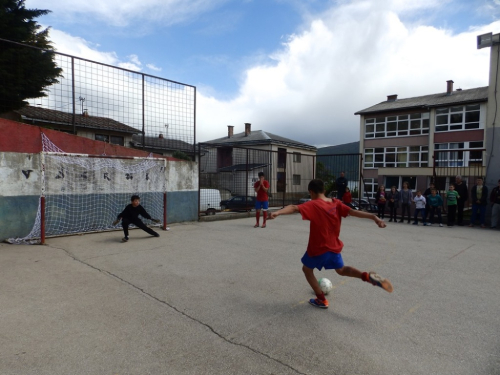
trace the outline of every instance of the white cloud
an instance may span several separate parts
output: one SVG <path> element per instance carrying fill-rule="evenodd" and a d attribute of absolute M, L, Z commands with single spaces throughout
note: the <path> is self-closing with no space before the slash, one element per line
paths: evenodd
<path fill-rule="evenodd" d="M 160 23 L 165 26 L 179 23 L 191 20 L 198 15 L 216 7 L 229 0 L 144 0 L 140 1 L 132 0 L 94 0 L 78 1 L 56 0 L 27 0 L 26 8 L 50 9 L 60 20 L 64 20 L 69 23 L 87 23 L 95 21 L 97 19 L 105 22 L 110 25 L 123 27 L 134 24 L 135 29 L 149 27 L 148 23 L 139 21 L 147 21 L 155 23 Z"/>
<path fill-rule="evenodd" d="M 76 37 L 59 30 L 51 28 L 49 38 L 53 43 L 53 45 L 57 51 L 63 53 L 90 60 L 120 67 L 126 69 L 136 71 L 142 71 L 143 64 L 139 59 L 138 55 L 134 54 L 127 56 L 127 61 L 121 60 L 118 55 L 113 51 L 109 52 L 97 50 L 99 46 L 88 41 L 80 37 Z M 150 69 L 159 71 L 162 69 L 151 64 L 145 64 Z"/>
<path fill-rule="evenodd" d="M 159 71 L 158 72 L 162 70 L 162 68 L 158 67 L 153 64 L 146 64 L 146 67 L 151 70 L 155 71 Z"/>
<path fill-rule="evenodd" d="M 237 97 L 229 101 L 220 101 L 199 91 L 197 104 L 198 122 L 197 134 L 200 141 L 222 137 L 227 134 L 226 125 L 235 125 L 235 132 L 244 131 L 243 123 L 250 122 L 253 129 L 262 129 L 293 139 L 316 145 L 348 143 L 359 139 L 359 117 L 353 113 L 385 100 L 388 94 L 398 94 L 400 98 L 410 97 L 446 91 L 446 80 L 454 79 L 456 87 L 466 89 L 488 85 L 489 49 L 476 50 L 476 36 L 483 33 L 500 31 L 500 22 L 472 28 L 466 32 L 454 34 L 450 31 L 420 24 L 407 24 L 402 21 L 409 13 L 435 6 L 436 2 L 429 0 L 420 2 L 395 0 L 382 2 L 372 1 L 346 2 L 313 19 L 303 32 L 292 36 L 282 49 L 273 53 L 274 64 L 257 66 L 246 71 L 244 80 Z"/>
<path fill-rule="evenodd" d="M 80 37 L 76 37 L 59 30 L 51 28 L 49 38 L 52 42 L 55 49 L 59 52 L 91 60 L 100 62 L 111 65 L 116 65 L 120 62 L 116 53 L 114 52 L 103 52 L 97 50 L 97 45 L 91 43 Z"/>

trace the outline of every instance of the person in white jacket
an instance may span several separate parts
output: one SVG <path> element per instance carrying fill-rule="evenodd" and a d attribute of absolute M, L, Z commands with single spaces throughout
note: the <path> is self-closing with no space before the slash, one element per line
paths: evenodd
<path fill-rule="evenodd" d="M 418 215 L 421 214 L 422 220 L 424 226 L 427 226 L 426 219 L 426 214 L 425 210 L 426 202 L 426 198 L 422 195 L 420 190 L 416 191 L 416 196 L 415 196 L 412 201 L 416 204 L 414 215 L 414 220 L 413 225 L 418 225 Z"/>

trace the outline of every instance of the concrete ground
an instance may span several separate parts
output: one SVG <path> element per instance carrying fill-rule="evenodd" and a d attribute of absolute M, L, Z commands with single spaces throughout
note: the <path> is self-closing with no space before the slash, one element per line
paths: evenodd
<path fill-rule="evenodd" d="M 271 220 L 266 229 L 253 229 L 254 218 L 172 225 L 160 238 L 154 238 L 139 230 L 133 230 L 129 243 L 121 243 L 121 232 L 113 232 L 47 239 L 47 246 L 20 246 L 0 244 L 0 374 L 9 374 L 355 374 L 388 375 L 418 374 L 483 375 L 500 374 L 500 231 L 467 227 L 441 228 L 389 223 L 387 228 L 379 229 L 372 221 L 354 218 L 344 219 L 341 235 L 345 263 L 366 270 L 373 270 L 390 279 L 395 287 L 392 294 L 358 280 L 339 276 L 333 271 L 324 271 L 316 275 L 330 278 L 334 285 L 328 310 L 317 309 L 306 303 L 313 295 L 302 273 L 300 259 L 307 245 L 309 223 L 294 215 Z"/>

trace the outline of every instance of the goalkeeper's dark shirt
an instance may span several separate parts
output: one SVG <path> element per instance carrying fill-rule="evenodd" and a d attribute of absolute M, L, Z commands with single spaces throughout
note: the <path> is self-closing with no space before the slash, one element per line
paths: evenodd
<path fill-rule="evenodd" d="M 145 210 L 142 205 L 137 205 L 139 206 L 135 207 L 131 204 L 130 204 L 125 207 L 125 209 L 118 215 L 118 219 L 122 218 L 128 220 L 129 222 L 133 222 L 137 220 L 138 220 L 138 216 L 140 215 L 145 218 L 151 220 L 151 216 Z"/>

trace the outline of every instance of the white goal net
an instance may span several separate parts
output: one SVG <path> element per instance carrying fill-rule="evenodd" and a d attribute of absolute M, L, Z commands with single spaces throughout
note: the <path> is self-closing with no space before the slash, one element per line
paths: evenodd
<path fill-rule="evenodd" d="M 43 235 L 47 237 L 108 230 L 120 227 L 111 224 L 130 201 L 131 195 L 140 195 L 141 204 L 152 217 L 164 221 L 164 197 L 166 184 L 165 175 L 165 160 L 152 158 L 126 158 L 69 154 L 57 152 L 42 152 L 41 163 L 41 196 L 44 197 L 45 209 L 42 214 L 40 205 L 32 232 L 24 238 L 10 239 L 10 243 L 39 243 Z M 145 220 L 146 226 L 152 223 Z"/>

